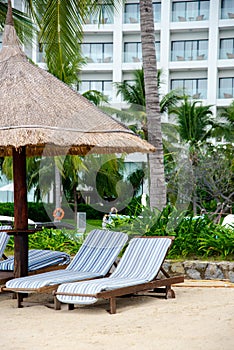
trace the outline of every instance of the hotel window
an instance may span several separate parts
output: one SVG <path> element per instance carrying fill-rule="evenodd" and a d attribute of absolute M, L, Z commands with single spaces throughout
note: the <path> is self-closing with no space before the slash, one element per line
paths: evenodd
<path fill-rule="evenodd" d="M 219 81 L 219 98 L 233 98 L 234 96 L 234 78 L 220 78 Z"/>
<path fill-rule="evenodd" d="M 37 46 L 37 62 L 40 63 L 45 63 L 46 61 L 46 57 L 43 45 L 42 43 L 38 43 Z"/>
<path fill-rule="evenodd" d="M 141 42 L 128 42 L 124 43 L 124 62 L 142 62 L 142 46 Z M 156 56 L 158 62 L 160 59 L 160 42 L 158 41 L 155 42 Z"/>
<path fill-rule="evenodd" d="M 208 45 L 208 40 L 189 40 L 185 41 L 172 41 L 171 46 L 171 60 L 174 61 L 178 61 L 205 60 L 207 59 Z"/>
<path fill-rule="evenodd" d="M 210 1 L 205 1 L 201 0 L 199 1 L 174 1 L 172 4 L 172 20 L 173 22 L 180 21 L 178 22 L 193 21 L 200 21 L 209 19 L 209 5 Z"/>
<path fill-rule="evenodd" d="M 139 3 L 128 3 L 130 4 L 125 4 L 124 13 L 124 23 L 140 23 L 140 10 Z M 161 2 L 153 2 L 153 8 L 154 22 L 160 22 L 161 20 Z"/>
<path fill-rule="evenodd" d="M 171 80 L 171 89 L 173 90 L 178 89 L 182 91 L 185 94 L 195 99 L 206 99 L 207 97 L 207 80 L 206 78 L 204 79 L 175 79 Z"/>
<path fill-rule="evenodd" d="M 106 96 L 107 96 L 110 101 L 112 98 L 112 81 L 106 80 L 91 80 L 93 81 L 87 80 L 83 80 L 79 85 L 78 89 L 81 94 L 90 90 L 96 90 L 102 93 Z"/>
<path fill-rule="evenodd" d="M 99 14 L 90 14 L 85 20 L 85 24 L 112 24 L 113 22 L 113 10 L 114 12 L 113 6 L 102 6 L 101 9 L 101 16 L 100 18 Z"/>
<path fill-rule="evenodd" d="M 226 39 L 221 39 L 220 42 L 220 51 L 219 58 L 222 59 L 234 59 L 234 38 L 230 38 Z"/>
<path fill-rule="evenodd" d="M 22 0 L 14 0 L 14 8 L 20 11 L 22 11 L 23 7 L 23 5 L 22 7 L 23 4 Z"/>
<path fill-rule="evenodd" d="M 88 63 L 109 63 L 113 62 L 113 43 L 83 43 L 81 47 L 83 56 L 86 58 Z"/>
<path fill-rule="evenodd" d="M 142 47 L 141 42 L 127 42 L 129 43 L 124 43 L 124 62 L 141 62 L 142 60 Z"/>
<path fill-rule="evenodd" d="M 234 19 L 234 0 L 222 0 L 221 3 L 221 19 Z"/>
<path fill-rule="evenodd" d="M 153 5 L 154 21 L 156 23 L 161 22 L 161 3 L 159 2 L 154 2 Z"/>

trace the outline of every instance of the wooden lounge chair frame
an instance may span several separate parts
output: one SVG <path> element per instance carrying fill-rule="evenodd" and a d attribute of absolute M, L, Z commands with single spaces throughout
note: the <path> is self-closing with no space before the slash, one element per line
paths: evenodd
<path fill-rule="evenodd" d="M 10 288 L 11 289 L 4 287 L 6 286 L 0 287 L 0 292 L 8 292 L 13 293 L 13 298 L 17 298 L 17 307 L 21 309 L 24 305 L 23 306 L 24 300 L 22 299 L 27 298 L 28 294 L 28 293 L 33 294 L 33 293 L 38 294 L 51 294 L 55 295 L 57 289 L 60 284 L 53 284 L 53 285 L 41 287 L 39 288 L 20 288 L 20 292 L 19 294 L 18 289 Z M 55 302 L 54 306 L 55 310 L 59 310 L 57 308 L 57 302 L 58 302 L 56 298 L 54 298 L 54 302 Z M 114 263 L 105 277 L 108 277 L 113 266 L 117 266 L 115 261 Z M 37 273 L 49 272 L 51 270 L 44 270 Z M 85 279 L 81 281 L 87 281 L 91 279 L 89 279 Z M 100 277 L 96 277 L 95 279 L 102 278 Z"/>
<path fill-rule="evenodd" d="M 171 277 L 162 267 L 163 261 L 157 275 L 152 281 L 145 283 L 137 285 L 103 291 L 95 294 L 85 294 L 73 293 L 59 292 L 53 291 L 54 299 L 55 310 L 61 310 L 61 303 L 56 297 L 56 295 L 78 296 L 89 297 L 94 297 L 98 299 L 104 299 L 109 300 L 109 310 L 110 314 L 116 314 L 116 298 L 119 297 L 134 294 L 140 292 L 149 292 L 159 293 L 165 297 L 166 299 L 171 298 L 175 298 L 175 293 L 172 287 L 173 284 L 180 283 L 184 282 L 184 275 Z M 146 239 L 161 238 L 170 238 L 173 243 L 174 237 L 172 236 L 165 236 L 167 237 L 159 236 L 149 236 L 147 237 L 141 237 L 141 239 L 148 238 Z M 74 304 L 70 303 L 68 305 L 68 310 L 74 310 Z M 164 278 L 156 279 L 160 271 L 164 276 Z M 170 246 L 167 252 L 168 253 Z"/>
<path fill-rule="evenodd" d="M 23 299 L 27 297 L 29 292 L 30 293 L 47 294 L 51 294 L 55 292 L 60 284 L 59 282 L 59 284 L 55 284 L 47 286 L 45 286 L 37 288 L 8 288 L 4 286 L 0 287 L 0 292 L 8 292 L 13 293 L 13 297 L 17 299 L 17 307 L 22 309 L 23 305 Z M 116 261 L 114 261 L 109 269 L 109 270 L 105 276 L 101 276 L 90 278 L 88 278 L 81 281 L 86 281 L 90 279 L 97 279 L 103 277 L 108 277 L 113 267 L 116 267 Z M 54 270 L 51 265 L 51 270 L 40 270 L 34 271 L 30 274 L 39 274 L 44 272 L 48 272 Z M 66 269 L 67 265 L 61 265 L 63 266 L 58 266 L 58 267 Z M 10 279 L 9 277 L 8 280 Z"/>

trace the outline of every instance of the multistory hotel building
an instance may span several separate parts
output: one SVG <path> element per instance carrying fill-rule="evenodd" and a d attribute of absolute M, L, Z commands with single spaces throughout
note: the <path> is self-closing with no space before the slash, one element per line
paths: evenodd
<path fill-rule="evenodd" d="M 163 72 L 162 92 L 166 93 L 172 89 L 179 88 L 184 88 L 193 98 L 202 100 L 206 104 L 214 105 L 214 114 L 219 107 L 230 105 L 234 95 L 234 0 L 198 0 L 194 1 L 188 0 L 163 0 L 153 2 L 155 26 L 155 41 L 158 66 Z M 130 81 L 134 70 L 142 66 L 142 59 L 140 29 L 139 1 L 127 0 L 123 6 L 118 8 L 112 15 L 104 9 L 103 18 L 103 23 L 98 23 L 98 18 L 93 16 L 88 17 L 84 29 L 84 38 L 82 46 L 82 51 L 88 62 L 82 69 L 79 91 L 83 92 L 92 89 L 100 90 L 109 97 L 109 101 L 114 104 L 121 104 L 121 97 L 117 96 L 113 82 Z M 43 66 L 43 53 L 36 47 L 27 48 L 27 54 L 37 63 Z M 22 10 L 22 0 L 12 0 L 13 6 Z"/>

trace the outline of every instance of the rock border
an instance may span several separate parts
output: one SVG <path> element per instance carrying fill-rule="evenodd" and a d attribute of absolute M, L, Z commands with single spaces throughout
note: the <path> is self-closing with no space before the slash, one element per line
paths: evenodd
<path fill-rule="evenodd" d="M 194 260 L 178 261 L 169 260 L 165 260 L 163 267 L 171 276 L 182 274 L 184 275 L 186 279 L 207 280 L 217 279 L 220 280 L 228 280 L 234 283 L 234 262 L 225 261 L 215 262 Z"/>

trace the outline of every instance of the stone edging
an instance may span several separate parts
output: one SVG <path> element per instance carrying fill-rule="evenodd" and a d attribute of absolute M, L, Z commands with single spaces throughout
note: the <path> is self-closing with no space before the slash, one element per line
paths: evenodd
<path fill-rule="evenodd" d="M 181 261 L 165 260 L 163 266 L 168 273 L 172 276 L 174 275 L 183 274 L 187 279 L 206 280 L 218 279 L 221 280 L 229 280 L 230 282 L 234 282 L 234 262 L 224 261 L 216 262 L 193 260 L 185 261 Z"/>

